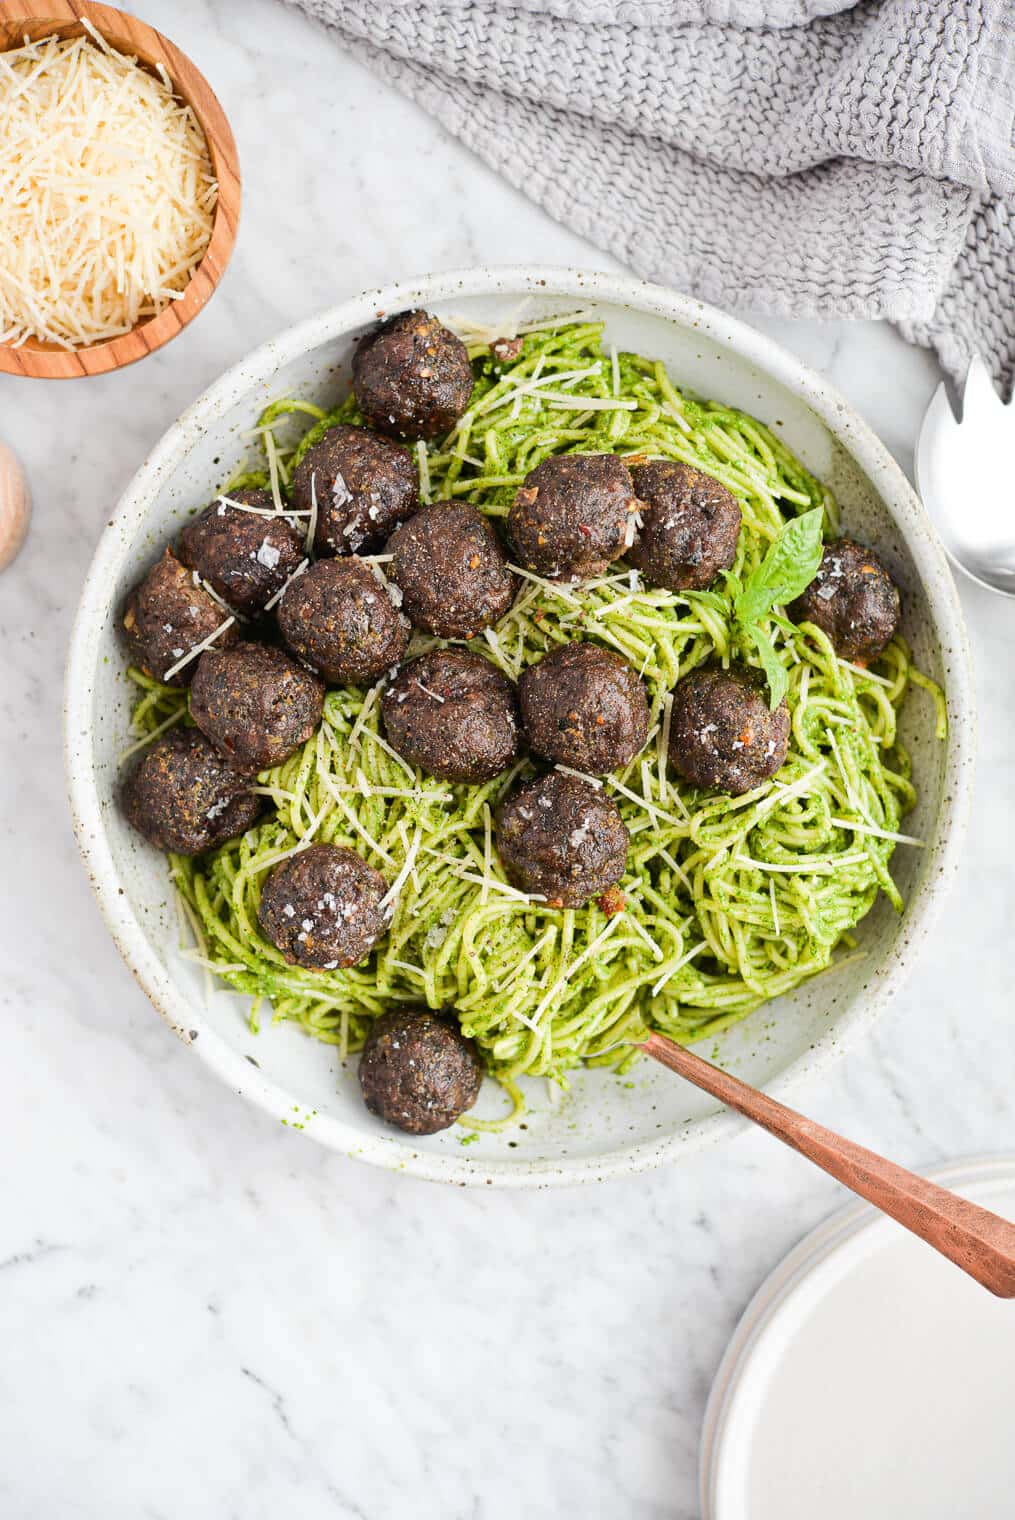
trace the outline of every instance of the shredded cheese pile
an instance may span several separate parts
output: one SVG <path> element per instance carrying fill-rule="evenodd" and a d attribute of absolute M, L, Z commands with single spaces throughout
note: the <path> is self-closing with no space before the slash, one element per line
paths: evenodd
<path fill-rule="evenodd" d="M 133 58 L 112 50 L 90 26 L 88 36 L 69 39 L 46 38 L 0 55 L 0 341 L 19 345 L 31 337 L 72 349 L 124 334 L 180 296 L 210 241 L 217 191 L 204 134 L 190 107 L 178 100 L 163 69 L 157 79 Z"/>

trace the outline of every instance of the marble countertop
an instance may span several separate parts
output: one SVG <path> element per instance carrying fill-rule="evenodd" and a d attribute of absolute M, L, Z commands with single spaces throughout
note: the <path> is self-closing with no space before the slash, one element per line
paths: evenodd
<path fill-rule="evenodd" d="M 583 1190 L 520 1195 L 445 1189 L 357 1166 L 276 1125 L 221 1085 L 157 1019 L 108 940 L 76 853 L 65 806 L 60 743 L 61 673 L 78 590 L 99 531 L 136 466 L 179 411 L 224 368 L 281 327 L 356 291 L 412 272 L 485 262 L 540 261 L 613 268 L 610 259 L 537 212 L 422 115 L 349 62 L 324 34 L 274 0 L 148 0 L 140 9 L 193 56 L 217 90 L 236 130 L 246 183 L 240 245 L 217 299 L 182 338 L 134 369 L 98 381 L 40 384 L 0 376 L 0 433 L 20 451 L 36 498 L 32 535 L 19 561 L 0 578 L 2 746 L 0 828 L 5 904 L 0 920 L 0 1111 L 8 1161 L 0 1217 L 0 1513 L 8 1520 L 256 1520 L 262 1516 L 483 1520 L 581 1516 L 695 1520 L 697 1440 L 708 1387 L 737 1318 L 763 1277 L 802 1233 L 843 1201 L 840 1189 L 762 1134 L 751 1134 L 657 1174 Z M 1015 608 L 963 584 L 982 704 L 978 797 L 964 875 L 933 945 L 868 1044 L 799 1095 L 808 1113 L 911 1166 L 1015 1145 L 1015 1036 L 1009 972 L 1015 808 L 1010 757 L 1015 708 L 1008 649 Z M 909 469 L 918 422 L 939 376 L 933 360 L 880 325 L 760 323 L 834 380 Z"/>

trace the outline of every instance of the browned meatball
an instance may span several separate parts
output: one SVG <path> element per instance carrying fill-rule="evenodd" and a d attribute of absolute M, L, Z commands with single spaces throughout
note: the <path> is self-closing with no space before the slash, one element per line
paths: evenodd
<path fill-rule="evenodd" d="M 473 507 L 464 503 L 439 502 L 424 507 L 395 531 L 386 547 L 393 557 L 388 574 L 403 596 L 403 609 L 414 626 L 442 638 L 469 638 L 499 620 L 510 607 L 515 593 L 515 579 L 507 567 L 506 557 L 492 524 Z"/>
<path fill-rule="evenodd" d="M 384 1121 L 413 1135 L 431 1134 L 447 1128 L 476 1103 L 484 1072 L 475 1043 L 464 1036 L 452 1018 L 420 1008 L 395 1009 L 377 1019 L 366 1038 L 359 1065 L 359 1079 L 366 1107 Z"/>
<path fill-rule="evenodd" d="M 353 361 L 353 386 L 358 406 L 369 424 L 385 434 L 406 440 L 431 439 L 447 432 L 467 408 L 473 389 L 473 376 L 466 346 L 434 317 L 423 310 L 411 310 L 389 318 L 360 340 Z"/>
<path fill-rule="evenodd" d="M 674 688 L 668 757 L 680 777 L 700 787 L 710 787 L 736 797 L 755 788 L 778 771 L 786 759 L 791 720 L 785 698 L 773 713 L 769 707 L 765 679 L 751 667 L 739 665 L 725 669 L 711 664 L 695 669 L 681 679 Z"/>
<path fill-rule="evenodd" d="M 542 575 L 576 580 L 597 575 L 632 545 L 640 507 L 628 469 L 617 456 L 600 454 L 550 456 L 529 473 L 517 492 L 508 519 L 508 538 L 521 565 Z"/>
<path fill-rule="evenodd" d="M 144 751 L 124 785 L 121 800 L 128 822 L 157 848 L 190 857 L 245 832 L 256 821 L 261 809 L 261 799 L 248 791 L 244 779 L 225 762 L 200 730 L 173 728 Z"/>
<path fill-rule="evenodd" d="M 277 514 L 270 517 L 240 510 L 221 498 L 213 502 L 182 531 L 177 546 L 180 561 L 198 573 L 231 608 L 246 616 L 255 616 L 290 577 L 304 557 L 303 537 L 290 520 Z M 228 501 L 273 512 L 273 498 L 268 490 L 252 489 L 232 492 Z"/>
<path fill-rule="evenodd" d="M 384 877 L 351 850 L 321 842 L 286 858 L 269 872 L 261 888 L 258 917 L 263 932 L 289 963 L 309 969 L 330 970 L 352 966 L 363 960 L 386 929 L 388 921 L 380 905 L 388 889 Z"/>
<path fill-rule="evenodd" d="M 293 475 L 293 503 L 297 510 L 311 512 L 316 500 L 317 516 L 314 546 L 317 555 L 342 555 L 378 548 L 401 521 L 411 516 L 419 507 L 419 480 L 417 463 L 408 450 L 364 427 L 341 425 L 329 429 L 306 453 Z"/>
<path fill-rule="evenodd" d="M 292 653 L 331 684 L 359 684 L 375 678 L 401 660 L 408 641 L 408 631 L 383 585 L 359 559 L 350 558 L 319 560 L 289 586 L 278 605 L 277 619 L 284 641 Z"/>
<path fill-rule="evenodd" d="M 161 682 L 182 657 L 207 638 L 226 621 L 228 615 L 196 581 L 194 572 L 187 570 L 169 549 L 128 596 L 123 617 L 123 625 L 131 659 L 148 675 Z M 193 679 L 197 663 L 196 657 L 170 678 L 168 685 L 185 686 Z M 219 633 L 216 643 L 222 649 L 234 643 L 238 637 L 235 622 Z"/>
<path fill-rule="evenodd" d="M 615 884 L 625 872 L 629 835 L 617 807 L 602 790 L 576 777 L 554 771 L 522 786 L 497 810 L 497 848 L 509 881 L 529 894 L 544 896 L 551 907 L 577 908 Z"/>
<path fill-rule="evenodd" d="M 900 619 L 900 598 L 898 589 L 882 563 L 871 550 L 845 537 L 825 546 L 818 572 L 805 591 L 787 610 L 796 623 L 808 621 L 815 624 L 827 634 L 838 655 L 849 661 L 865 664 L 879 655 L 897 632 Z"/>
<path fill-rule="evenodd" d="M 261 644 L 245 643 L 224 652 L 210 650 L 201 656 L 191 689 L 191 713 L 198 726 L 239 771 L 249 775 L 279 765 L 313 734 L 322 716 L 324 685 L 282 651 Z"/>
<path fill-rule="evenodd" d="M 631 470 L 635 491 L 644 504 L 641 509 L 642 524 L 626 557 L 642 573 L 647 583 L 674 591 L 705 589 L 721 571 L 734 564 L 742 519 L 741 508 L 732 493 L 716 479 L 686 464 L 672 461 L 654 461 Z"/>
<path fill-rule="evenodd" d="M 644 685 L 630 665 L 622 657 L 590 643 L 575 642 L 558 647 L 525 670 L 518 685 L 524 727 L 530 747 L 540 756 L 591 774 L 604 774 L 627 765 L 644 745 L 648 730 L 648 703 Z"/>
<path fill-rule="evenodd" d="M 518 727 L 514 684 L 486 659 L 467 650 L 435 650 L 403 665 L 385 690 L 381 711 L 388 738 L 394 750 L 426 774 L 454 782 L 478 783 L 492 778 L 509 766 L 518 752 Z"/>

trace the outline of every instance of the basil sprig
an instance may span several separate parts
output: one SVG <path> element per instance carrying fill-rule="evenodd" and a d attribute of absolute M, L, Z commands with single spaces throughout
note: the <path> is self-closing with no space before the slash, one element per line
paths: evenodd
<path fill-rule="evenodd" d="M 813 509 L 790 521 L 771 544 L 760 564 L 739 588 L 734 600 L 734 615 L 740 643 L 754 646 L 768 680 L 770 709 L 774 711 L 786 695 L 788 680 L 786 669 L 779 658 L 766 624 L 774 608 L 784 606 L 802 593 L 814 578 L 822 557 L 823 508 Z"/>

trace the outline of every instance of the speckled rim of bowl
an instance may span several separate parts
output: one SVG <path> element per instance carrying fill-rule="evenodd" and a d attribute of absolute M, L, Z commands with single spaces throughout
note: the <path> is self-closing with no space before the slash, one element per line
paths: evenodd
<path fill-rule="evenodd" d="M 280 366 L 338 336 L 376 320 L 376 313 L 464 296 L 533 294 L 609 301 L 696 329 L 747 360 L 803 401 L 859 465 L 889 510 L 911 553 L 942 640 L 955 655 L 949 684 L 950 736 L 934 873 L 911 900 L 895 952 L 877 988 L 855 1005 L 765 1089 L 777 1099 L 827 1067 L 894 997 L 932 928 L 957 872 L 971 801 L 975 724 L 972 665 L 962 613 L 943 547 L 908 480 L 875 434 L 834 388 L 768 337 L 716 308 L 632 277 L 553 266 L 488 266 L 427 276 L 366 292 L 282 332 L 225 373 L 172 425 L 134 476 L 99 542 L 85 581 L 71 639 L 65 686 L 65 762 L 74 830 L 104 918 L 125 961 L 163 1019 L 229 1086 L 281 1120 L 299 1097 L 269 1081 L 226 1043 L 187 1000 L 151 948 L 119 884 L 103 823 L 92 756 L 92 682 L 101 629 L 108 615 L 108 587 L 116 583 L 127 546 L 144 524 L 154 486 L 181 463 L 195 435 L 214 425 L 242 393 L 267 382 Z M 749 1121 L 722 1109 L 694 1125 L 661 1139 L 620 1148 L 606 1156 L 507 1162 L 417 1150 L 410 1141 L 394 1152 L 390 1141 L 328 1115 L 318 1115 L 311 1133 L 327 1147 L 372 1164 L 448 1183 L 532 1188 L 611 1179 L 641 1173 L 739 1132 Z"/>

